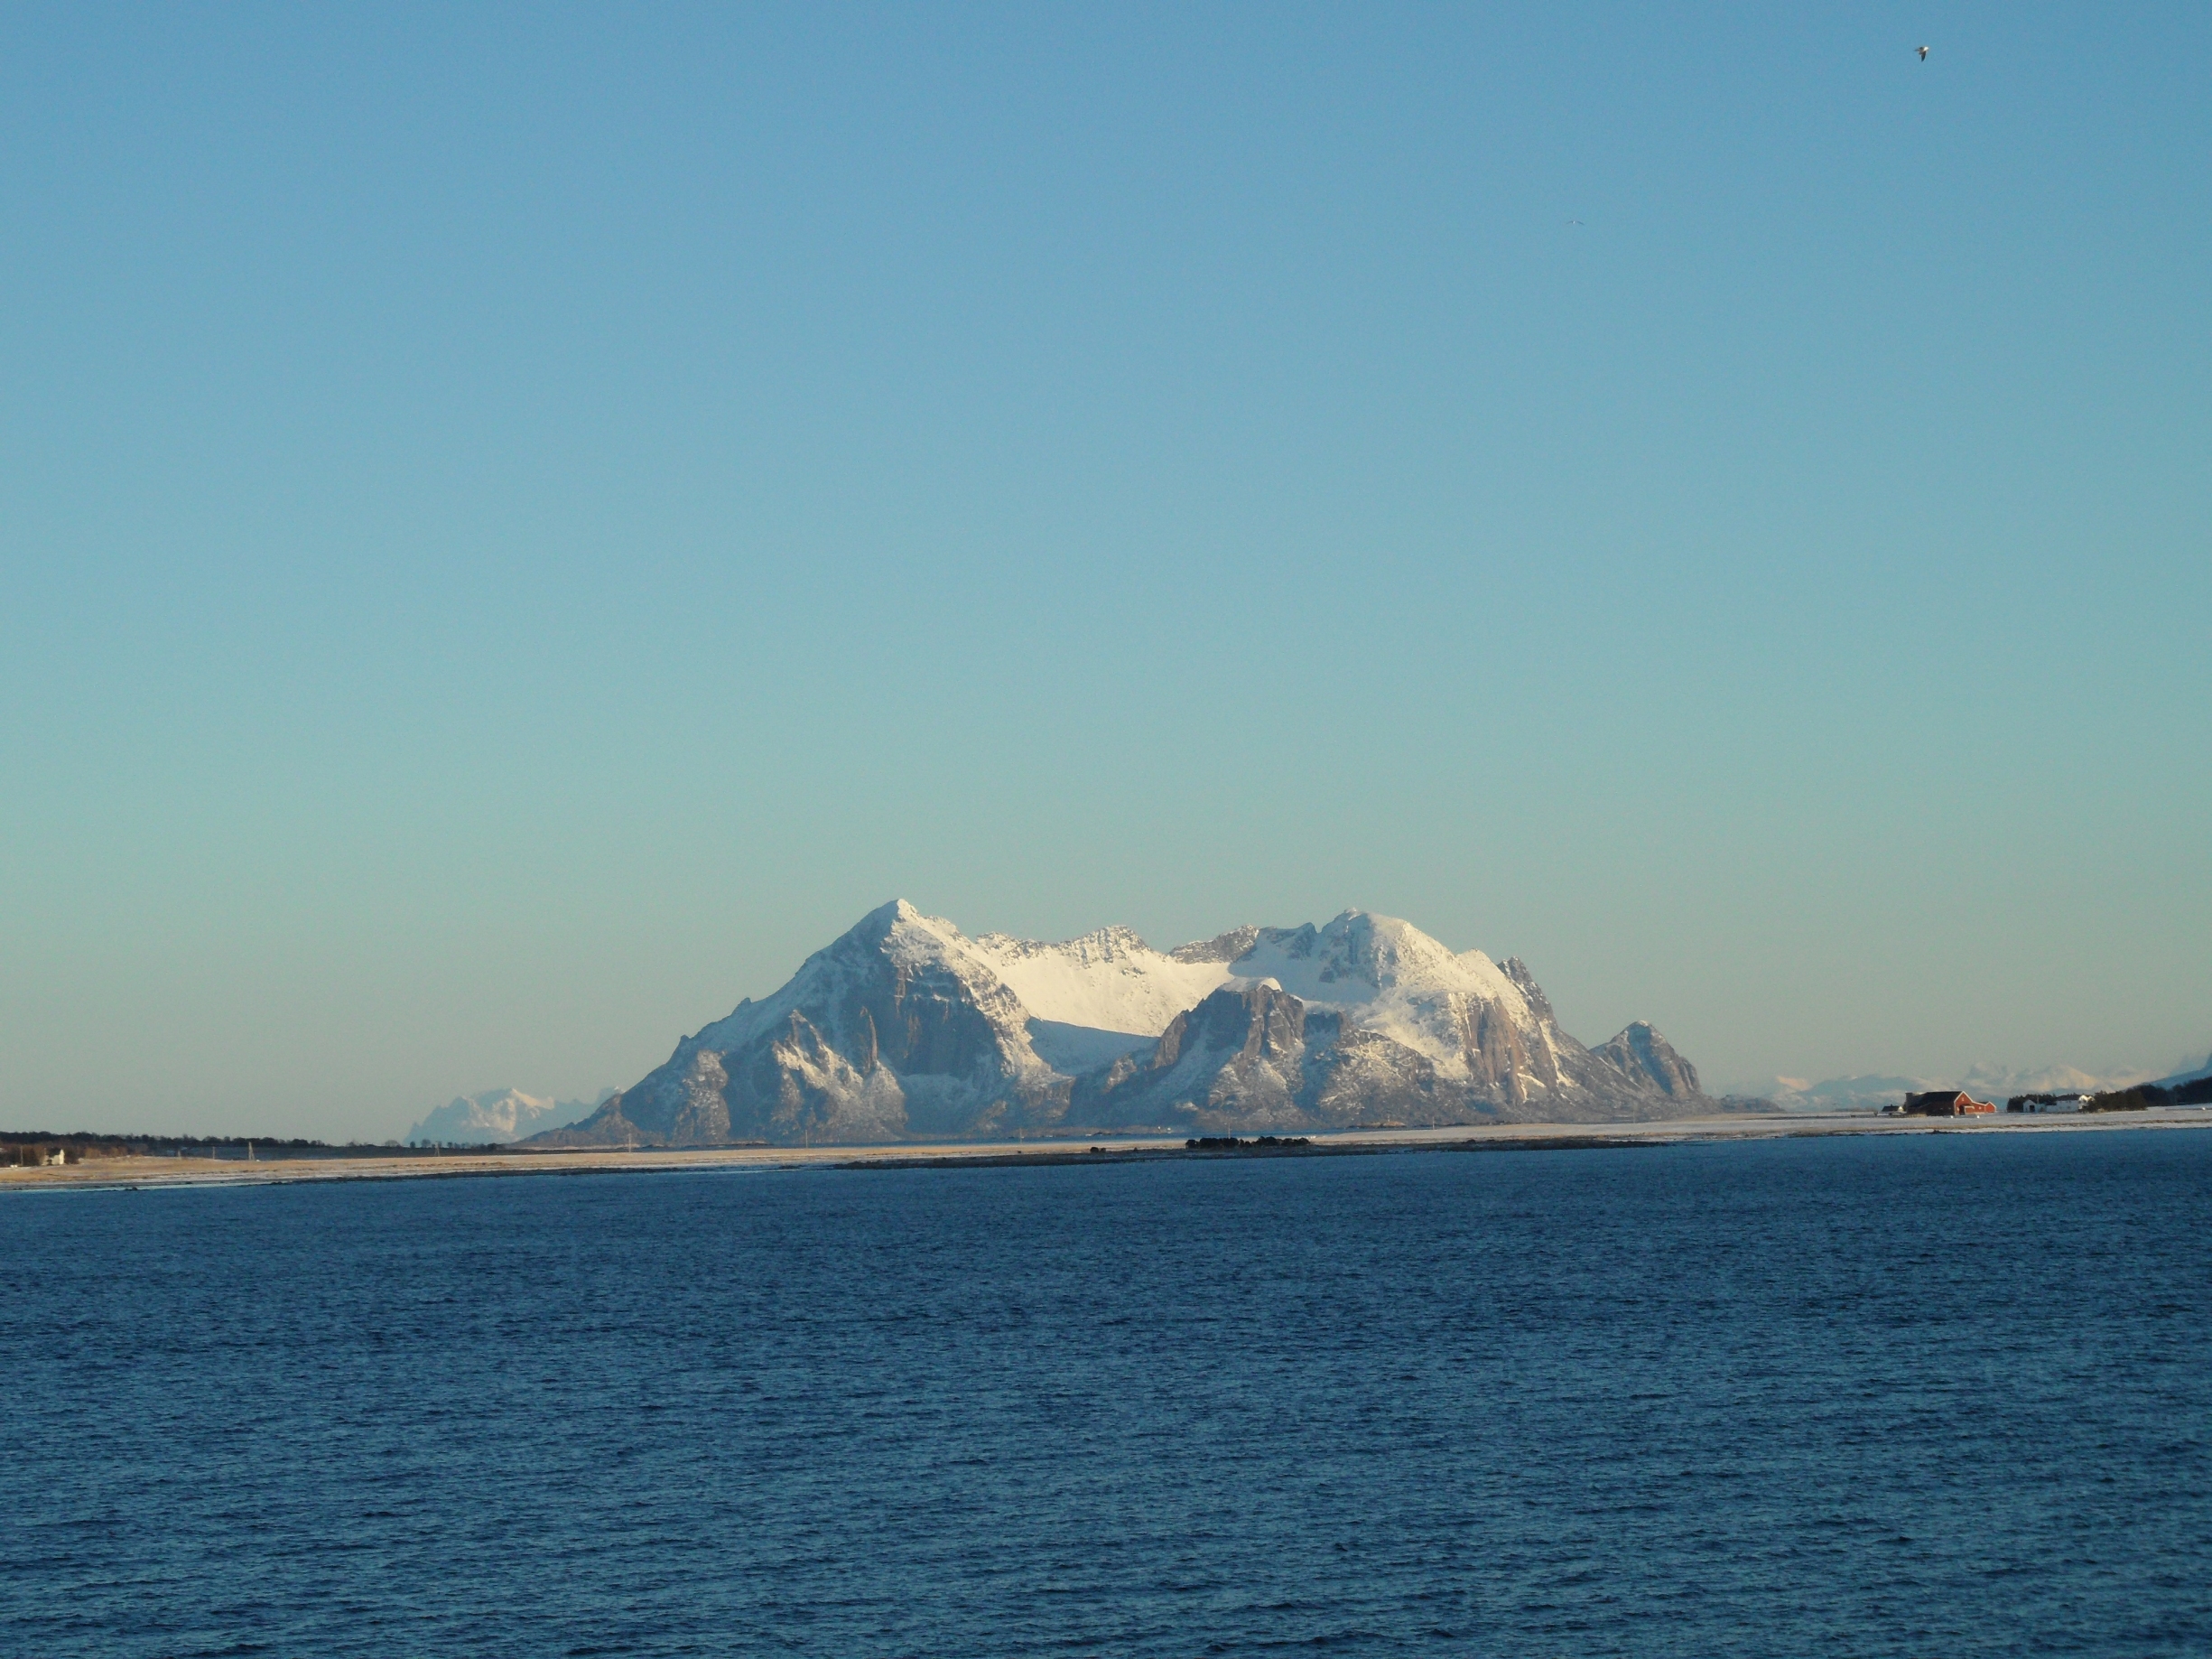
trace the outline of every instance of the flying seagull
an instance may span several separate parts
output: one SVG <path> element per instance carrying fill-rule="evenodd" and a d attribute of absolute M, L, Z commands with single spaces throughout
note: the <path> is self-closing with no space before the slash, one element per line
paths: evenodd
<path fill-rule="evenodd" d="M 1929 58 L 1930 48 L 1924 44 L 1918 47 L 1918 55 L 1920 61 L 1924 61 Z"/>

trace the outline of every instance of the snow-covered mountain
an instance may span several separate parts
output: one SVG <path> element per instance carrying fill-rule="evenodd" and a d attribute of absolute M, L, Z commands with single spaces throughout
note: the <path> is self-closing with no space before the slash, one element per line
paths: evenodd
<path fill-rule="evenodd" d="M 460 1097 L 429 1113 L 407 1132 L 407 1143 L 464 1144 L 503 1144 L 583 1120 L 617 1092 L 608 1088 L 593 1101 L 562 1101 L 533 1096 L 511 1088 Z"/>
<path fill-rule="evenodd" d="M 975 939 L 901 900 L 880 908 L 805 963 L 784 988 L 682 1040 L 667 1062 L 581 1123 L 535 1136 L 545 1145 L 853 1142 L 1157 1127 L 1213 1131 L 1337 1126 L 1366 1122 L 1602 1121 L 1712 1111 L 1693 1067 L 1649 1025 L 1634 1024 L 1594 1051 L 1565 1034 L 1525 965 L 1449 949 L 1401 920 L 1348 910 L 1324 927 L 1244 928 L 1165 953 L 1120 927 L 1053 945 L 992 935 Z"/>

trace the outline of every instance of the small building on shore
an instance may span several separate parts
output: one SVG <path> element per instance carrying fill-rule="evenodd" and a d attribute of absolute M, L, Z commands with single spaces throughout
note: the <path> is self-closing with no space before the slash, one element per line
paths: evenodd
<path fill-rule="evenodd" d="M 1901 1115 L 1945 1116 L 1961 1116 L 1995 1114 L 1994 1103 L 1976 1100 L 1968 1093 L 1956 1090 L 1937 1090 L 1908 1095 L 1898 1107 L 1891 1109 Z"/>

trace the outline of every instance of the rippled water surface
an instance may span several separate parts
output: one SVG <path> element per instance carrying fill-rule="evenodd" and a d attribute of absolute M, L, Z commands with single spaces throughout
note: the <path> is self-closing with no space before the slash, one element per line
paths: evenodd
<path fill-rule="evenodd" d="M 1251 1654 L 1297 1645 L 1354 1654 L 2122 1654 L 2212 1653 L 2212 1132 L 2140 1131 L 2055 1135 L 1945 1134 L 1636 1149 L 924 1170 L 482 1179 L 0 1198 L 9 1298 L 0 1326 L 0 1648 L 35 1654 Z"/>

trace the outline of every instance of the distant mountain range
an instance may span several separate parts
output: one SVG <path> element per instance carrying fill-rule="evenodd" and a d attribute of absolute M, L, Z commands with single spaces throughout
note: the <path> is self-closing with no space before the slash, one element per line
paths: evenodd
<path fill-rule="evenodd" d="M 2130 1069 L 2109 1073 L 2090 1073 L 2065 1065 L 2012 1069 L 1981 1063 L 1957 1076 L 1936 1078 L 1911 1076 L 1867 1074 L 1816 1081 L 1780 1076 L 1762 1093 L 1783 1111 L 1838 1112 L 1873 1109 L 1896 1103 L 1908 1094 L 1942 1088 L 1962 1088 L 1980 1097 L 2000 1101 L 2012 1095 L 2033 1094 L 2088 1094 L 2122 1088 L 2155 1080 L 2169 1087 L 2191 1079 L 2212 1075 L 2212 1057 L 2204 1067 L 2157 1080 L 2150 1070 Z"/>
<path fill-rule="evenodd" d="M 407 1143 L 459 1144 L 503 1144 L 581 1121 L 617 1092 L 609 1087 L 592 1101 L 560 1101 L 533 1096 L 510 1087 L 458 1098 L 430 1113 L 407 1132 Z"/>
<path fill-rule="evenodd" d="M 1212 1133 L 1510 1121 L 1608 1121 L 1696 1114 L 1722 1106 L 1701 1091 L 1696 1069 L 1650 1024 L 1633 1023 L 1598 1049 L 1562 1031 L 1542 991 L 1521 962 L 1454 952 L 1404 921 L 1353 910 L 1320 927 L 1246 927 L 1164 953 L 1121 927 L 1054 944 L 990 935 L 975 938 L 901 900 L 882 907 L 806 961 L 783 989 L 679 1041 L 668 1062 L 577 1123 L 531 1135 L 536 1146 L 854 1142 L 1141 1129 Z"/>

